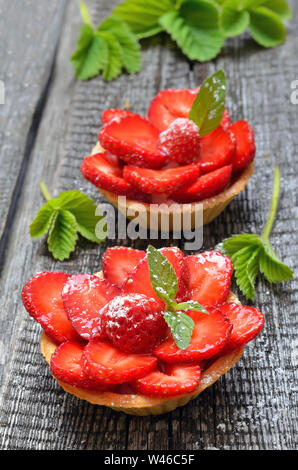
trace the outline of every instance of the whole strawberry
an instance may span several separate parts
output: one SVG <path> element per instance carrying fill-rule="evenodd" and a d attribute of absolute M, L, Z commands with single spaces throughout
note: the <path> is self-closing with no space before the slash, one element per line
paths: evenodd
<path fill-rule="evenodd" d="M 200 146 L 200 141 L 199 130 L 196 124 L 192 121 L 186 118 L 179 118 L 174 120 L 166 130 L 160 133 L 159 138 L 159 150 L 165 155 L 169 161 L 174 161 L 180 164 L 186 164 L 191 163 L 197 160 L 199 156 Z"/>
<path fill-rule="evenodd" d="M 132 353 L 146 353 L 152 351 L 165 337 L 167 330 L 167 326 L 163 316 L 161 306 L 153 299 L 141 294 L 133 294 L 124 296 L 118 296 L 111 300 L 101 311 L 102 325 L 108 338 L 115 347 L 125 352 Z"/>

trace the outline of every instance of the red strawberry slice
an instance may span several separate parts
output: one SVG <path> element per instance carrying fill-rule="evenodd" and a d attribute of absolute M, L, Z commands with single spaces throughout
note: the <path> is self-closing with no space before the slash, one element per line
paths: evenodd
<path fill-rule="evenodd" d="M 232 261 L 227 257 L 216 251 L 207 251 L 199 254 L 187 256 L 185 259 L 185 263 L 188 274 L 188 280 L 189 298 L 196 301 L 205 306 L 214 306 L 222 303 L 225 301 L 230 290 L 231 281 L 233 270 Z"/>
<path fill-rule="evenodd" d="M 174 120 L 178 118 L 188 118 L 190 110 L 200 88 L 195 89 L 183 89 L 179 90 L 175 89 L 169 89 L 161 91 L 154 97 L 150 104 L 148 112 L 148 118 L 157 129 L 161 132 L 167 129 Z M 221 124 L 225 128 L 230 122 L 229 114 L 225 110 Z"/>
<path fill-rule="evenodd" d="M 232 124 L 229 128 L 236 140 L 236 147 L 234 155 L 231 162 L 233 166 L 233 172 L 239 172 L 244 170 L 253 160 L 255 156 L 256 149 L 253 129 L 247 121 L 238 121 Z"/>
<path fill-rule="evenodd" d="M 137 381 L 133 385 L 136 390 L 139 394 L 151 396 L 165 397 L 179 395 L 189 393 L 195 390 L 199 384 L 201 376 L 201 370 L 199 365 L 178 365 L 173 366 L 167 366 L 164 372 L 157 370 L 151 372 Z"/>
<path fill-rule="evenodd" d="M 102 128 L 99 134 L 100 145 L 129 164 L 143 167 L 154 168 L 159 168 L 165 164 L 165 157 L 158 149 L 158 140 L 159 132 L 147 119 L 137 114 L 133 114 L 119 119 L 113 120 Z"/>
<path fill-rule="evenodd" d="M 144 258 L 128 276 L 123 284 L 122 289 L 125 293 L 134 293 L 143 294 L 150 298 L 154 298 L 163 308 L 165 303 L 159 299 L 153 289 L 151 284 L 147 257 Z M 177 300 L 181 301 L 185 299 L 187 291 L 187 272 L 184 263 L 184 255 L 181 250 L 175 247 L 169 247 L 161 249 L 161 252 L 171 263 L 176 273 L 178 280 Z"/>
<path fill-rule="evenodd" d="M 110 108 L 111 109 L 106 109 L 102 114 L 102 124 L 104 125 L 115 119 L 120 119 L 124 117 L 131 116 L 132 116 L 136 113 L 122 109 Z"/>
<path fill-rule="evenodd" d="M 212 357 L 221 351 L 227 343 L 230 337 L 232 325 L 226 316 L 222 314 L 220 310 L 216 308 L 208 308 L 209 314 L 203 314 L 200 312 L 188 312 L 195 322 L 190 344 L 186 350 L 182 350 L 177 347 L 172 336 L 155 349 L 154 354 L 160 359 L 168 363 L 174 363 L 197 362 Z"/>
<path fill-rule="evenodd" d="M 226 129 L 230 126 L 231 122 L 230 116 L 227 110 L 225 108 L 223 115 L 220 125 L 225 129 Z"/>
<path fill-rule="evenodd" d="M 73 386 L 86 389 L 100 391 L 105 391 L 110 388 L 110 387 L 105 384 L 99 385 L 90 380 L 84 372 L 80 364 L 81 359 L 84 349 L 84 345 L 77 342 L 67 341 L 59 346 L 52 355 L 50 365 L 51 372 L 57 379 Z"/>
<path fill-rule="evenodd" d="M 146 252 L 142 250 L 138 250 L 122 246 L 115 246 L 107 249 L 103 257 L 102 261 L 104 278 L 110 282 L 120 287 L 121 287 L 124 281 L 127 277 L 129 273 L 131 273 L 136 266 L 145 256 Z"/>
<path fill-rule="evenodd" d="M 162 153 L 166 155 L 168 161 L 174 161 L 180 164 L 188 164 L 198 160 L 199 156 L 201 140 L 199 136 L 199 131 L 197 125 L 191 120 L 184 118 L 178 118 L 170 124 L 170 126 L 164 131 L 159 134 L 159 147 Z"/>
<path fill-rule="evenodd" d="M 22 291 L 22 301 L 27 311 L 36 321 L 40 323 L 46 334 L 57 344 L 62 343 L 68 340 L 75 341 L 80 339 L 68 318 L 64 308 L 61 294 L 62 289 L 69 277 L 66 273 L 60 272 L 43 272 L 38 274 L 26 283 Z"/>
<path fill-rule="evenodd" d="M 169 194 L 176 191 L 180 188 L 191 185 L 198 177 L 200 173 L 200 166 L 197 164 L 190 164 L 192 165 L 180 166 L 180 167 L 163 170 L 153 170 L 128 166 L 127 165 L 124 169 L 123 175 L 126 181 L 132 185 L 137 190 L 149 194 Z"/>
<path fill-rule="evenodd" d="M 88 341 L 91 337 L 105 334 L 101 330 L 101 323 L 99 313 L 103 306 L 116 296 L 120 294 L 120 289 L 106 280 L 100 279 L 96 275 L 82 274 L 71 276 L 64 286 L 62 293 L 63 303 L 69 319 L 71 323 L 80 336 Z"/>
<path fill-rule="evenodd" d="M 200 144 L 199 160 L 201 167 L 201 174 L 204 174 L 210 172 L 227 165 L 230 163 L 235 151 L 236 142 L 234 137 L 232 133 L 225 131 L 220 125 L 219 127 L 201 139 Z"/>
<path fill-rule="evenodd" d="M 213 197 L 220 193 L 227 187 L 231 180 L 232 169 L 232 165 L 228 165 L 223 167 L 201 176 L 191 185 L 187 187 L 175 192 L 170 195 L 171 199 L 177 202 L 184 203 L 199 202 L 199 201 Z"/>
<path fill-rule="evenodd" d="M 122 169 L 116 156 L 105 153 L 98 153 L 96 154 L 85 157 L 81 166 L 81 171 L 84 177 L 97 187 L 110 191 L 119 195 L 125 195 L 130 197 L 134 196 L 135 192 L 130 184 L 122 178 Z"/>
<path fill-rule="evenodd" d="M 234 303 L 225 303 L 219 307 L 222 313 L 224 313 L 229 319 L 233 326 L 231 336 L 226 348 L 230 350 L 241 346 L 252 340 L 257 336 L 258 336 L 264 325 L 265 320 L 263 314 L 256 308 L 241 305 Z"/>
<path fill-rule="evenodd" d="M 127 382 L 135 380 L 143 376 L 156 367 L 157 359 L 152 356 L 147 355 L 133 354 L 126 353 L 119 350 L 108 343 L 93 339 L 88 343 L 84 350 L 81 362 L 82 368 L 89 378 L 99 383 L 108 383 L 115 384 Z"/>

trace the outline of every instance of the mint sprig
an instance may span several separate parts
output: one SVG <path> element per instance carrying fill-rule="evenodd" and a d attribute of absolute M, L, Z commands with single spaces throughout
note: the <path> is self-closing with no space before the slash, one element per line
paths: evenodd
<path fill-rule="evenodd" d="M 88 10 L 84 2 L 80 2 L 81 15 L 84 23 L 82 27 L 76 50 L 71 58 L 78 79 L 85 80 L 102 73 L 105 80 L 110 80 L 117 77 L 124 68 L 129 73 L 134 73 L 140 70 L 141 65 L 139 40 L 164 32 L 168 33 L 190 60 L 195 60 L 202 62 L 210 60 L 218 55 L 225 42 L 226 38 L 242 34 L 247 28 L 257 43 L 264 47 L 274 47 L 282 43 L 286 36 L 286 28 L 283 22 L 292 18 L 292 12 L 286 0 L 124 0 L 113 10 L 112 15 L 105 20 L 97 29 L 93 27 Z"/>
<path fill-rule="evenodd" d="M 193 310 L 200 311 L 208 314 L 205 308 L 197 302 L 193 301 L 189 301 L 178 303 L 175 300 L 178 288 L 178 282 L 177 277 L 172 265 L 162 253 L 150 244 L 147 249 L 147 256 L 150 275 L 150 280 L 153 288 L 157 296 L 165 303 L 164 318 L 170 328 L 176 345 L 181 349 L 187 349 L 190 342 L 194 326 L 193 319 L 182 311 Z"/>
<path fill-rule="evenodd" d="M 189 113 L 189 118 L 198 126 L 199 130 L 200 136 L 204 136 L 208 134 L 213 130 L 218 127 L 222 119 L 225 107 L 226 91 L 226 77 L 223 70 L 218 70 L 218 71 L 206 79 L 201 86 Z"/>
<path fill-rule="evenodd" d="M 60 193 L 58 197 L 52 199 L 43 181 L 40 185 L 42 193 L 47 202 L 44 205 L 38 212 L 30 226 L 30 236 L 33 238 L 40 238 L 48 233 L 48 247 L 54 258 L 61 261 L 67 259 L 74 250 L 78 237 L 78 233 L 88 240 L 100 244 L 103 240 L 98 239 L 95 233 L 95 228 L 97 223 L 103 216 L 95 216 L 96 207 L 95 203 L 86 195 L 77 190 L 72 190 Z"/>
<path fill-rule="evenodd" d="M 280 171 L 278 165 L 274 169 L 274 181 L 272 201 L 271 207 L 266 225 L 262 235 L 250 234 L 245 233 L 233 236 L 225 240 L 217 248 L 230 257 L 233 263 L 236 282 L 242 292 L 248 299 L 253 300 L 255 295 L 255 282 L 259 273 L 263 274 L 267 281 L 273 283 L 278 282 L 287 281 L 293 278 L 293 273 L 292 269 L 281 261 L 276 254 L 270 244 L 269 238 L 276 214 L 279 199 L 280 183 Z"/>

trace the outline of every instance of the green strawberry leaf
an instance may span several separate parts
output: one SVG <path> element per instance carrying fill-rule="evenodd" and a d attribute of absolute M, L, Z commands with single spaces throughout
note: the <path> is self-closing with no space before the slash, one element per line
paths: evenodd
<path fill-rule="evenodd" d="M 172 335 L 176 345 L 181 349 L 184 350 L 188 348 L 191 338 L 194 326 L 194 323 L 191 317 L 181 312 L 173 313 L 169 311 L 164 313 L 164 318 L 171 330 Z"/>
<path fill-rule="evenodd" d="M 279 259 L 269 243 L 269 241 L 262 239 L 264 250 L 262 250 L 260 257 L 260 271 L 269 282 L 278 282 L 287 281 L 293 278 L 293 271 Z"/>
<path fill-rule="evenodd" d="M 76 75 L 79 80 L 86 80 L 95 76 L 101 71 L 107 67 L 108 61 L 108 48 L 104 39 L 98 35 L 90 25 L 84 24 L 81 28 L 81 34 L 78 41 L 76 50 L 71 57 L 71 61 L 74 67 Z"/>
<path fill-rule="evenodd" d="M 104 80 L 109 81 L 115 78 L 120 75 L 122 70 L 123 65 L 123 60 L 122 49 L 120 44 L 116 38 L 112 33 L 104 31 L 100 31 L 96 33 L 99 37 L 105 40 L 108 50 L 108 60 L 105 65 L 103 69 L 103 76 Z"/>
<path fill-rule="evenodd" d="M 219 70 L 204 81 L 196 97 L 189 113 L 189 118 L 199 127 L 200 136 L 204 136 L 208 134 L 213 130 L 219 126 L 225 109 L 226 87 L 226 78 L 223 70 Z"/>
<path fill-rule="evenodd" d="M 244 10 L 239 9 L 239 0 L 226 0 L 223 5 L 222 10 L 220 14 L 220 25 L 221 29 L 226 36 L 236 36 L 243 33 L 249 25 L 250 17 L 248 12 Z"/>
<path fill-rule="evenodd" d="M 46 234 L 48 231 L 50 227 L 52 219 L 55 215 L 55 211 L 52 206 L 50 202 L 48 202 L 40 209 L 34 219 L 30 225 L 29 229 L 30 235 L 33 238 L 39 238 Z"/>
<path fill-rule="evenodd" d="M 292 18 L 292 11 L 288 4 L 286 0 L 264 0 L 260 3 L 263 7 L 267 8 L 275 13 L 283 20 L 288 20 Z"/>
<path fill-rule="evenodd" d="M 126 23 L 120 19 L 114 16 L 110 16 L 99 26 L 98 31 L 107 32 L 113 34 L 121 47 L 123 64 L 126 69 L 128 73 L 135 73 L 139 71 L 141 66 L 141 59 L 140 46 L 134 35 L 130 30 Z"/>
<path fill-rule="evenodd" d="M 75 217 L 69 211 L 65 210 L 59 210 L 53 219 L 52 224 L 49 231 L 48 244 L 49 251 L 52 253 L 55 259 L 62 261 L 69 257 L 70 253 L 75 250 L 75 246 L 77 239 L 77 225 Z"/>
<path fill-rule="evenodd" d="M 249 29 L 252 36 L 256 42 L 264 47 L 274 47 L 284 42 L 286 35 L 286 29 L 279 16 L 275 13 L 267 8 L 263 7 L 261 7 L 250 10 L 250 22 Z"/>
<path fill-rule="evenodd" d="M 162 31 L 162 27 L 158 22 L 159 18 L 166 13 L 175 9 L 176 4 L 176 0 L 125 0 L 118 5 L 113 11 L 113 14 L 126 22 L 130 29 L 135 35 L 138 38 L 145 38 L 156 34 Z"/>

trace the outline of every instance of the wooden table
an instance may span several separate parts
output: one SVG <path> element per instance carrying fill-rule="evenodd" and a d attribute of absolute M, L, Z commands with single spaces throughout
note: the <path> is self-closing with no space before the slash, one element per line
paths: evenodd
<path fill-rule="evenodd" d="M 0 0 L 1 79 L 5 85 L 5 104 L 0 106 L 1 139 L 0 144 L 0 261 L 1 267 L 0 306 L 0 432 L 2 449 L 176 449 L 293 449 L 298 446 L 295 440 L 297 401 L 297 333 L 296 326 L 298 280 L 272 287 L 261 280 L 257 284 L 255 304 L 266 314 L 266 325 L 263 334 L 246 348 L 243 358 L 226 376 L 188 405 L 167 415 L 152 417 L 131 417 L 83 402 L 63 392 L 52 378 L 39 350 L 40 327 L 27 315 L 21 303 L 20 292 L 23 284 L 39 270 L 64 270 L 70 273 L 98 271 L 101 267 L 101 254 L 108 246 L 117 244 L 117 240 L 110 240 L 100 246 L 81 241 L 68 262 L 55 262 L 47 250 L 45 240 L 33 241 L 28 235 L 28 225 L 43 202 L 38 183 L 43 179 L 54 196 L 63 190 L 79 188 L 99 202 L 100 198 L 95 188 L 82 178 L 79 169 L 82 159 L 96 142 L 102 110 L 109 107 L 122 107 L 128 100 L 136 112 L 145 113 L 149 102 L 158 90 L 171 87 L 195 87 L 209 74 L 223 66 L 228 76 L 228 107 L 234 120 L 243 118 L 249 120 L 255 129 L 257 146 L 256 171 L 248 187 L 226 210 L 218 219 L 204 229 L 204 248 L 211 248 L 225 236 L 243 231 L 260 232 L 265 222 L 270 203 L 274 163 L 279 163 L 282 173 L 282 189 L 278 215 L 271 238 L 272 243 L 280 257 L 293 268 L 297 268 L 297 190 L 298 106 L 290 103 L 291 83 L 298 78 L 297 61 L 298 39 L 298 4 L 293 0 L 294 18 L 290 24 L 287 41 L 283 46 L 267 50 L 260 48 L 247 36 L 229 40 L 217 60 L 205 64 L 190 63 L 174 48 L 166 47 L 166 39 L 148 41 L 144 50 L 142 70 L 138 75 L 123 76 L 107 84 L 99 77 L 84 83 L 76 80 L 69 60 L 78 36 L 80 21 L 77 2 L 60 0 L 46 1 Z M 107 15 L 116 1 L 88 0 L 92 17 L 98 23 Z M 137 246 L 127 239 L 123 244 Z M 138 246 L 146 246 L 145 242 L 138 242 Z"/>

